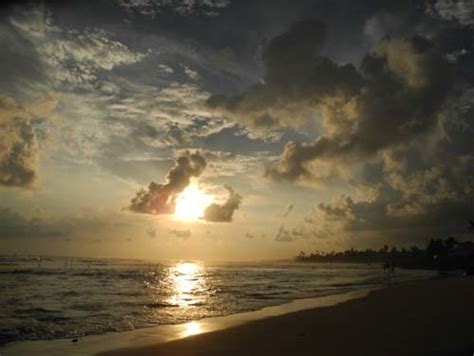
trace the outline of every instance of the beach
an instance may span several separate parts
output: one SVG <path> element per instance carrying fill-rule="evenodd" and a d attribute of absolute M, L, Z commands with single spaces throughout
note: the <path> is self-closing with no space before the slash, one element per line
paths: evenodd
<path fill-rule="evenodd" d="M 367 297 L 350 300 L 337 305 L 300 311 L 254 321 L 226 329 L 197 335 L 168 342 L 140 347 L 120 349 L 99 353 L 103 356 L 162 355 L 318 355 L 472 355 L 474 351 L 474 277 L 457 277 L 422 281 L 408 282 L 371 292 Z"/>
<path fill-rule="evenodd" d="M 0 267 L 0 285 L 9 286 L 0 296 L 0 345 L 34 341 L 63 340 L 81 339 L 81 347 L 90 337 L 122 332 L 143 330 L 158 327 L 155 334 L 163 334 L 163 326 L 182 325 L 196 320 L 208 322 L 211 318 L 252 313 L 274 306 L 283 306 L 294 301 L 316 298 L 316 304 L 304 304 L 305 308 L 318 307 L 322 297 L 379 287 L 387 283 L 380 265 L 354 264 L 298 263 L 203 263 L 179 262 L 151 265 L 149 261 L 107 259 L 77 258 L 73 261 L 58 257 L 44 257 L 40 269 L 35 258 L 26 258 L 7 260 Z M 399 269 L 393 279 L 394 283 L 431 278 L 437 274 L 432 271 Z M 222 319 L 218 319 L 216 327 L 221 324 Z"/>
<path fill-rule="evenodd" d="M 474 0 L 121 0 L 3 1 L 0 9 L 0 356 L 295 356 L 474 355 Z"/>

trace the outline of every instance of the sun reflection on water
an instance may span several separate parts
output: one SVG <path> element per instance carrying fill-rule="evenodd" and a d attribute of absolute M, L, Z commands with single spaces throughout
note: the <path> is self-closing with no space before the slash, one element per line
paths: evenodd
<path fill-rule="evenodd" d="M 181 307 L 193 306 L 198 305 L 202 302 L 202 291 L 205 291 L 205 280 L 202 271 L 202 267 L 200 264 L 192 262 L 183 262 L 185 263 L 180 263 L 170 269 L 170 276 L 169 276 L 173 289 L 173 294 L 167 301 L 169 304 Z"/>
<path fill-rule="evenodd" d="M 202 333 L 201 326 L 199 323 L 200 322 L 193 321 L 184 325 L 185 328 L 184 329 L 181 335 L 183 337 L 185 337 L 195 335 Z"/>

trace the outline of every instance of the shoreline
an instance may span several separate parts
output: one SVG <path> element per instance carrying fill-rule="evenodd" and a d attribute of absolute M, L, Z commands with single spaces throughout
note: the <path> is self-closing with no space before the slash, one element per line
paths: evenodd
<path fill-rule="evenodd" d="M 405 312 L 410 311 L 414 320 L 417 313 L 427 316 L 441 313 L 445 321 L 446 326 L 438 325 L 448 331 L 454 326 L 459 327 L 464 325 L 472 331 L 466 340 L 466 331 L 457 330 L 457 335 L 445 334 L 443 339 L 439 334 L 434 340 L 442 340 L 444 349 L 449 350 L 468 349 L 469 353 L 437 353 L 431 349 L 429 355 L 472 355 L 474 351 L 474 328 L 459 313 L 460 308 L 464 308 L 463 313 L 474 317 L 474 307 L 471 302 L 474 298 L 474 277 L 460 277 L 456 276 L 404 281 L 390 285 L 382 285 L 307 299 L 297 299 L 281 305 L 265 307 L 259 310 L 223 316 L 205 318 L 183 324 L 161 325 L 128 331 L 86 336 L 74 343 L 69 339 L 26 341 L 15 342 L 0 347 L 0 354 L 5 355 L 102 355 L 106 356 L 151 355 L 246 355 L 250 354 L 261 355 L 314 354 L 315 350 L 309 349 L 305 342 L 306 338 L 315 339 L 315 335 L 307 332 L 315 329 L 324 330 L 328 324 L 334 327 L 335 320 L 346 320 L 341 324 L 346 327 L 355 308 L 365 305 L 376 309 L 375 313 L 368 308 L 362 315 L 371 324 L 370 318 L 378 319 L 380 328 L 387 328 L 387 333 L 402 334 L 406 328 L 412 327 L 411 322 L 401 327 L 398 321 L 380 319 L 379 315 L 396 311 Z M 276 350 L 261 349 L 262 345 L 267 345 L 264 337 L 268 337 L 269 330 L 275 331 L 278 340 L 285 340 L 285 335 L 294 333 L 293 339 L 288 340 Z M 337 345 L 339 339 L 348 339 L 340 330 L 333 331 L 325 336 L 323 341 Z M 398 348 L 396 352 L 391 353 L 387 345 L 384 355 L 407 354 L 426 354 L 426 350 L 420 353 L 419 344 L 413 353 Z M 339 355 L 344 351 L 337 348 L 323 348 L 321 355 Z M 363 346 L 363 355 L 380 355 L 379 350 L 373 353 L 365 347 L 381 338 L 374 335 L 373 340 Z M 232 340 L 242 340 L 242 344 L 251 344 L 248 349 L 241 350 Z M 454 307 L 457 312 L 446 319 L 446 308 Z M 285 348 L 289 345 L 297 349 L 297 353 L 285 353 Z M 424 295 L 428 297 L 426 304 L 414 299 Z M 360 320 L 357 320 L 357 327 L 367 328 Z M 350 348 L 343 352 L 354 354 Z M 425 322 L 423 329 L 430 330 Z M 413 305 L 407 304 L 407 300 L 411 300 Z M 376 331 L 378 327 L 372 327 L 371 331 Z M 392 330 L 395 325 L 397 332 Z"/>
<path fill-rule="evenodd" d="M 404 283 L 371 291 L 366 297 L 348 300 L 340 304 L 295 312 L 254 321 L 226 329 L 145 347 L 120 348 L 99 354 L 103 356 L 162 355 L 184 356 L 197 355 L 321 355 L 325 356 L 338 355 L 427 355 L 434 356 L 449 355 L 472 356 L 474 351 L 474 277 L 463 277 L 443 278 Z"/>
<path fill-rule="evenodd" d="M 355 299 L 367 297 L 371 291 L 388 287 L 386 286 L 375 286 L 310 298 L 298 299 L 282 304 L 266 307 L 252 311 L 213 317 L 209 317 L 182 324 L 160 325 L 127 331 L 113 332 L 96 335 L 89 335 L 78 339 L 74 344 L 71 339 L 37 340 L 30 340 L 14 342 L 0 346 L 0 355 L 59 355 L 92 355 L 109 352 L 118 349 L 123 349 L 135 347 L 147 347 L 188 338 L 198 334 L 201 335 L 220 331 L 273 317 L 277 317 L 296 312 L 333 306 Z"/>

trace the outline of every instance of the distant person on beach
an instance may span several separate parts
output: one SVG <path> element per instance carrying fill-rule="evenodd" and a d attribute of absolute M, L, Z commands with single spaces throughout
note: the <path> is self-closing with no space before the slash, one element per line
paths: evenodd
<path fill-rule="evenodd" d="M 390 282 L 395 275 L 395 266 L 393 262 L 394 261 L 388 261 L 386 262 L 385 262 L 383 267 L 384 271 L 384 274 L 388 280 Z"/>

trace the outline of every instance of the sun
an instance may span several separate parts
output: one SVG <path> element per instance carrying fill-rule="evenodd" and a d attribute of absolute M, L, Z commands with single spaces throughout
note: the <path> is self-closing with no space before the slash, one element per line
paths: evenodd
<path fill-rule="evenodd" d="M 191 184 L 179 195 L 176 202 L 175 215 L 178 218 L 186 220 L 192 220 L 197 219 L 202 217 L 207 206 L 213 202 L 213 198 L 201 190 L 199 188 L 196 184 Z"/>

